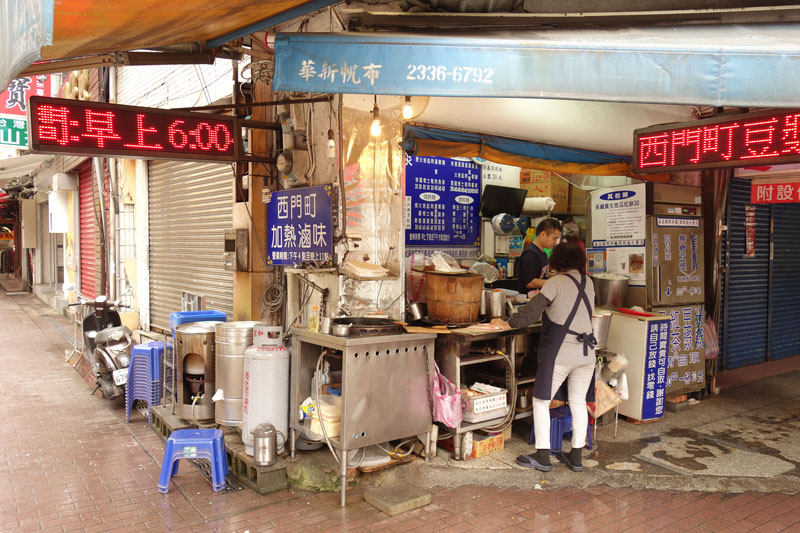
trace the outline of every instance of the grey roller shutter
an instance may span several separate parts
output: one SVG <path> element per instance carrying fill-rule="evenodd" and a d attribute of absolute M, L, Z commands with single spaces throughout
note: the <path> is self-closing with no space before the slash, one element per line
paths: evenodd
<path fill-rule="evenodd" d="M 231 166 L 226 164 L 168 161 L 150 161 L 148 167 L 149 217 L 150 317 L 152 327 L 169 330 L 169 313 L 181 310 L 181 296 L 184 291 L 205 297 L 205 308 L 224 312 L 231 318 L 233 310 L 233 272 L 224 269 L 224 230 L 232 227 L 233 177 Z"/>
<path fill-rule="evenodd" d="M 51 235 L 49 231 L 49 202 L 44 202 L 39 205 L 39 225 L 40 241 L 41 245 L 37 251 L 40 257 L 39 265 L 40 271 L 39 283 L 42 285 L 49 285 L 53 283 L 52 276 L 52 250 Z"/>

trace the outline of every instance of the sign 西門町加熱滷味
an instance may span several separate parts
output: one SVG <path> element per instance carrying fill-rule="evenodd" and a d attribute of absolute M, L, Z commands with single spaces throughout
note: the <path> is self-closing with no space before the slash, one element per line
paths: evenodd
<path fill-rule="evenodd" d="M 39 97 L 30 98 L 29 113 L 30 144 L 32 152 L 95 156 L 136 158 L 235 161 L 239 158 L 240 135 L 234 117 L 92 102 Z"/>

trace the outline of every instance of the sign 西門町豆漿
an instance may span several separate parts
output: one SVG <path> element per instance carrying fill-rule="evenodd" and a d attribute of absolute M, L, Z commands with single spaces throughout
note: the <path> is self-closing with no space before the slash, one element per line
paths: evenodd
<path fill-rule="evenodd" d="M 405 238 L 407 246 L 470 247 L 479 245 L 480 169 L 477 164 L 469 160 L 457 158 L 406 156 Z"/>
<path fill-rule="evenodd" d="M 42 74 L 37 76 L 16 78 L 11 81 L 6 91 L 0 93 L 0 144 L 17 148 L 27 148 L 28 144 L 27 112 L 29 99 L 33 96 L 49 96 L 51 88 L 50 75 Z"/>
<path fill-rule="evenodd" d="M 647 348 L 645 360 L 641 420 L 646 420 L 663 417 L 664 412 L 667 380 L 668 356 L 668 345 L 670 337 L 670 319 L 649 320 L 647 331 Z"/>
<path fill-rule="evenodd" d="M 333 218 L 331 197 L 333 188 L 329 185 L 318 186 L 272 192 L 267 203 L 267 264 L 276 265 L 298 266 L 304 263 L 331 264 L 333 257 L 332 222 Z"/>
<path fill-rule="evenodd" d="M 671 171 L 721 167 L 739 167 L 766 164 L 780 164 L 800 161 L 800 110 L 770 111 L 722 116 L 695 121 L 662 125 L 634 130 L 633 169 L 635 173 L 662 173 Z"/>
<path fill-rule="evenodd" d="M 34 96 L 29 103 L 29 134 L 32 152 L 110 157 L 161 159 L 235 161 L 239 159 L 240 134 L 235 117 L 73 100 L 38 97 Z"/>

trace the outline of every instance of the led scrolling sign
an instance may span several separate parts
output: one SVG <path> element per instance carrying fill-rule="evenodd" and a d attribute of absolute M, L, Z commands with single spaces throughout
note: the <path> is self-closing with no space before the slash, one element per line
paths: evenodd
<path fill-rule="evenodd" d="M 234 117 L 187 112 L 33 96 L 29 105 L 29 135 L 32 151 L 42 153 L 61 153 L 92 156 L 161 159 L 238 161 L 240 153 L 240 133 Z"/>
<path fill-rule="evenodd" d="M 800 162 L 800 110 L 794 110 L 778 112 L 774 111 L 731 115 L 690 122 L 661 125 L 635 130 L 634 135 L 634 172 L 641 174 L 720 167 L 740 167 L 767 164 L 778 164 Z"/>

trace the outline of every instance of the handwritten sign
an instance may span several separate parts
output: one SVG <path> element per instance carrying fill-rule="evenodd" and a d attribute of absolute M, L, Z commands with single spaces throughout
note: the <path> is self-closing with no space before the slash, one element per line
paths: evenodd
<path fill-rule="evenodd" d="M 331 185 L 320 186 L 274 192 L 269 196 L 267 204 L 267 218 L 268 242 L 267 263 L 271 265 L 283 265 L 298 266 L 304 263 L 332 264 L 333 254 Z"/>

